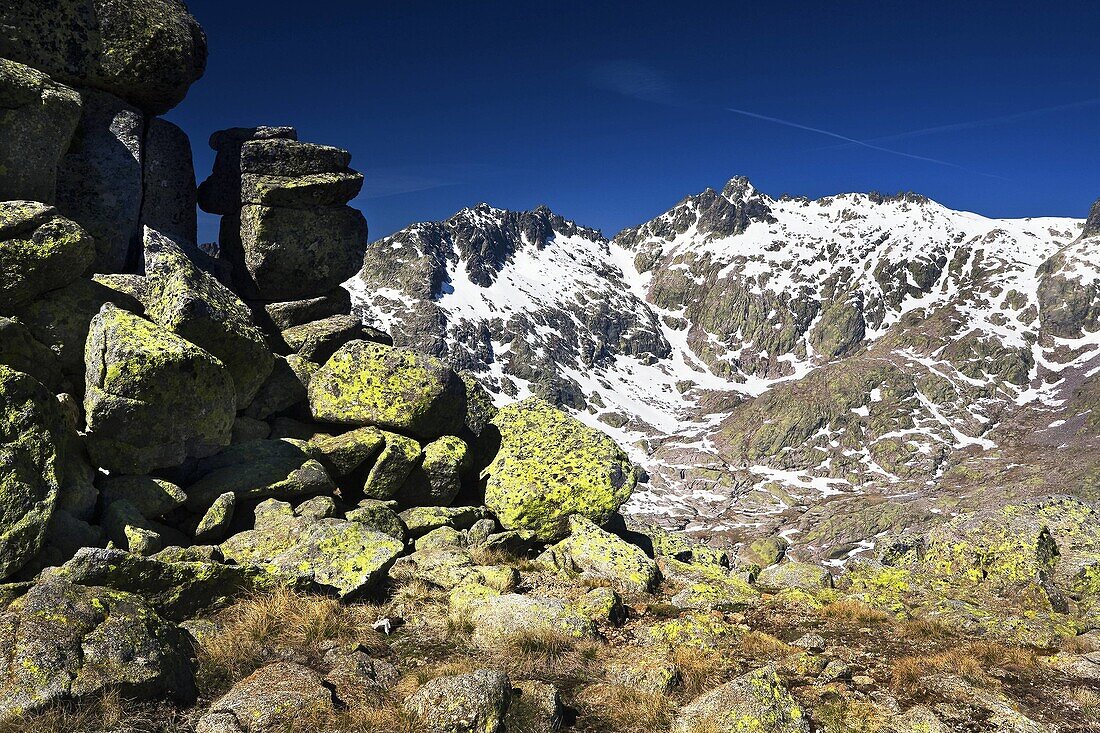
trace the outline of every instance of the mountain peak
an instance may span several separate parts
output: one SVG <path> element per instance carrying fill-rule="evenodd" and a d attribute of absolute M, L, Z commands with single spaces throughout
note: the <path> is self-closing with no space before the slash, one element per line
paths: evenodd
<path fill-rule="evenodd" d="M 1082 233 L 1082 238 L 1100 235 L 1100 198 L 1092 205 Z"/>

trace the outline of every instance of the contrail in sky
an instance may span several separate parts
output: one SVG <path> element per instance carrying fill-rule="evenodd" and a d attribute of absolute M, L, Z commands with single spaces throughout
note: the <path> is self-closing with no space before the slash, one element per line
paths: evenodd
<path fill-rule="evenodd" d="M 969 121 L 922 128 L 890 135 L 871 138 L 863 142 L 885 142 L 912 138 L 945 132 L 973 129 L 1016 121 L 1049 114 L 1100 105 L 1100 98 L 1093 98 L 1075 102 L 1029 110 L 1021 112 Z M 829 146 L 829 148 L 844 147 L 840 145 Z"/>
<path fill-rule="evenodd" d="M 944 160 L 912 154 L 897 150 L 880 146 L 869 142 L 860 140 L 822 129 L 803 125 L 795 122 L 735 108 L 726 108 L 730 112 L 794 128 L 812 132 L 841 140 L 847 143 L 890 154 L 949 167 L 983 176 L 1005 180 L 1011 180 L 1004 177 L 975 170 Z"/>

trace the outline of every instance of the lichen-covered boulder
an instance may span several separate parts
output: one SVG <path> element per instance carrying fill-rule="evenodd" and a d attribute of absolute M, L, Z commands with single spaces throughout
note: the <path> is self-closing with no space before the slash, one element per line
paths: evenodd
<path fill-rule="evenodd" d="M 485 503 L 505 528 L 531 530 L 544 540 L 557 540 L 567 533 L 569 516 L 579 514 L 598 524 L 606 522 L 630 496 L 636 484 L 634 468 L 626 454 L 607 436 L 537 398 L 531 398 L 500 409 L 492 423 L 501 433 L 500 449 L 492 462 L 481 474 L 486 480 Z"/>
<path fill-rule="evenodd" d="M 757 591 L 744 579 L 731 575 L 727 569 L 719 565 L 711 563 L 694 564 L 681 562 L 672 558 L 665 558 L 659 563 L 663 573 L 670 582 L 680 587 L 670 600 L 673 605 L 684 609 L 734 611 L 741 610 L 756 603 L 760 599 Z"/>
<path fill-rule="evenodd" d="M 308 401 L 308 384 L 318 366 L 295 354 L 284 357 L 277 356 L 268 377 L 260 387 L 252 401 L 243 412 L 246 416 L 256 419 L 265 419 L 304 404 Z"/>
<path fill-rule="evenodd" d="M 400 516 L 409 531 L 411 537 L 417 538 L 434 530 L 445 526 L 460 530 L 467 530 L 477 522 L 490 516 L 488 511 L 483 507 L 467 506 L 455 507 L 421 506 L 401 511 Z"/>
<path fill-rule="evenodd" d="M 797 588 L 811 592 L 832 586 L 832 578 L 828 571 L 820 565 L 788 560 L 781 563 L 767 567 L 760 572 L 756 579 L 758 585 L 774 588 Z"/>
<path fill-rule="evenodd" d="M 13 0 L 0 7 L 0 27 L 19 30 L 0 34 L 0 55 L 32 66 L 63 82 L 101 89 L 125 98 L 151 115 L 162 114 L 179 103 L 192 83 L 202 76 L 205 68 L 207 49 L 205 36 L 183 2 L 176 0 L 59 0 L 44 5 L 34 0 Z"/>
<path fill-rule="evenodd" d="M 193 617 L 200 612 L 221 606 L 235 598 L 267 587 L 269 579 L 255 567 L 224 564 L 183 549 L 172 555 L 168 550 L 151 557 L 141 557 L 122 549 L 82 548 L 61 567 L 48 571 L 49 575 L 78 585 L 103 587 L 140 595 L 164 618 L 180 621 Z"/>
<path fill-rule="evenodd" d="M 672 728 L 673 733 L 693 733 L 703 729 L 717 733 L 742 733 L 746 731 L 767 731 L 771 733 L 808 733 L 810 729 L 806 715 L 783 685 L 775 672 L 768 668 L 762 668 L 745 674 L 700 696 L 681 709 Z"/>
<path fill-rule="evenodd" d="M 488 596 L 472 601 L 466 609 L 473 627 L 472 640 L 481 647 L 493 648 L 518 635 L 545 632 L 580 638 L 593 636 L 596 629 L 592 620 L 560 599 L 542 598 L 515 593 Z"/>
<path fill-rule="evenodd" d="M 422 506 L 435 505 L 446 506 L 452 503 L 461 489 L 461 478 L 469 462 L 469 453 L 467 444 L 460 438 L 453 436 L 444 436 L 424 446 L 421 464 L 415 468 L 393 497 L 404 506 Z"/>
<path fill-rule="evenodd" d="M 19 320 L 0 316 L 0 364 L 8 366 L 14 370 L 30 374 L 53 391 L 59 391 L 61 379 L 61 367 L 57 356 L 46 346 L 37 340 Z"/>
<path fill-rule="evenodd" d="M 291 729 L 295 722 L 315 716 L 320 717 L 334 711 L 333 693 L 315 671 L 302 665 L 290 662 L 277 662 L 263 667 L 239 682 L 226 694 L 214 702 L 196 725 L 196 733 L 279 733 Z"/>
<path fill-rule="evenodd" d="M 56 208 L 45 204 L 28 201 L 0 201 L 0 312 L 12 314 L 15 309 L 48 291 L 63 287 L 80 276 L 93 260 L 94 254 L 92 239 L 80 226 L 61 216 Z"/>
<path fill-rule="evenodd" d="M 88 450 L 96 464 L 113 472 L 142 474 L 157 468 L 177 466 L 188 458 L 210 455 L 229 443 L 234 416 L 235 392 L 232 380 L 223 364 L 207 352 L 163 328 L 112 305 L 106 305 L 92 321 L 86 347 L 87 372 L 84 405 L 86 416 Z"/>
<path fill-rule="evenodd" d="M 140 234 L 138 227 L 142 198 L 142 149 L 145 130 L 145 119 L 143 113 L 114 96 L 100 91 L 87 90 L 82 93 L 83 106 L 80 123 L 69 151 L 62 160 L 58 172 L 57 206 L 61 213 L 78 223 L 94 240 L 96 255 L 94 266 L 95 272 L 112 273 L 124 271 L 131 257 L 131 241 Z"/>
<path fill-rule="evenodd" d="M 502 672 L 488 669 L 481 669 L 468 674 L 440 677 L 427 682 L 404 702 L 405 709 L 417 717 L 427 732 L 434 733 L 497 733 L 503 730 L 504 720 L 511 696 L 512 687 L 508 676 Z"/>
<path fill-rule="evenodd" d="M 595 578 L 606 579 L 621 589 L 641 593 L 653 591 L 661 576 L 656 563 L 647 556 L 642 550 L 603 530 L 581 515 L 573 515 L 568 520 L 569 536 L 546 550 L 539 558 L 540 562 L 558 570 L 569 572 L 580 572 Z"/>
<path fill-rule="evenodd" d="M 233 518 L 236 505 L 236 495 L 230 491 L 218 496 L 199 520 L 194 532 L 195 541 L 202 543 L 219 542 L 227 535 Z"/>
<path fill-rule="evenodd" d="M 190 645 L 185 633 L 153 611 L 139 596 L 102 587 L 87 587 L 52 578 L 31 588 L 24 596 L 13 603 L 0 619 L 0 723 L 62 701 L 83 699 L 107 690 L 117 690 L 124 698 L 158 700 L 169 698 L 188 705 L 195 697 Z"/>
<path fill-rule="evenodd" d="M 338 206 L 347 203 L 357 196 L 363 185 L 363 174 L 349 170 L 345 171 L 296 175 L 279 175 L 248 173 L 242 175 L 241 199 L 242 203 L 299 208 Z"/>
<path fill-rule="evenodd" d="M 61 482 L 59 450 L 62 428 L 62 418 L 57 402 L 45 387 L 28 375 L 0 366 L 0 579 L 7 577 L 21 568 L 41 549 L 49 523 L 57 502 Z"/>
<path fill-rule="evenodd" d="M 1034 507 L 1023 505 L 1010 505 L 981 512 L 963 514 L 932 528 L 926 535 L 920 569 L 931 576 L 949 580 L 952 584 L 983 585 L 999 592 L 1019 589 L 1036 583 L 1046 583 L 1052 578 L 1059 551 L 1047 525 Z"/>
<path fill-rule="evenodd" d="M 525 731 L 529 733 L 555 733 L 561 729 L 566 713 L 557 688 L 553 685 L 537 680 L 521 680 L 513 683 L 512 698 L 505 719 L 505 730 L 516 731 Z"/>
<path fill-rule="evenodd" d="M 131 296 L 89 279 L 78 279 L 63 287 L 49 292 L 17 310 L 17 317 L 37 340 L 52 350 L 58 359 L 64 376 L 82 390 L 85 378 L 84 350 L 91 321 L 106 303 L 136 313 L 142 313 L 141 303 Z"/>
<path fill-rule="evenodd" d="M 386 433 L 373 427 L 363 427 L 334 436 L 322 435 L 310 440 L 306 448 L 309 453 L 320 461 L 333 476 L 342 477 L 349 475 L 382 452 L 386 444 Z"/>
<path fill-rule="evenodd" d="M 287 505 L 257 509 L 256 528 L 230 537 L 219 546 L 225 557 L 233 562 L 257 566 L 269 574 L 275 583 L 299 588 L 321 590 L 334 593 L 341 598 L 353 599 L 375 590 L 404 548 L 404 543 L 391 536 L 375 530 L 362 523 L 331 518 L 317 519 L 307 516 L 294 516 Z"/>
<path fill-rule="evenodd" d="M 197 244 L 196 192 L 194 167 L 189 137 L 179 127 L 163 119 L 153 118 L 148 122 L 143 151 L 143 194 L 140 218 L 142 225 L 157 231 L 182 244 L 193 246 Z"/>
<path fill-rule="evenodd" d="M 336 315 L 320 320 L 298 325 L 282 331 L 281 336 L 286 345 L 300 356 L 319 365 L 324 363 L 343 345 L 354 340 L 370 340 L 369 333 L 359 318 L 349 315 Z"/>
<path fill-rule="evenodd" d="M 355 275 L 361 266 L 367 238 L 367 225 L 362 213 L 351 207 L 343 206 L 302 209 L 249 205 L 242 206 L 241 213 L 223 217 L 221 231 L 221 243 L 226 257 L 234 266 L 235 283 L 246 297 L 262 300 L 295 300 L 313 297 L 331 290 Z"/>
<path fill-rule="evenodd" d="M 338 350 L 312 378 L 309 389 L 310 407 L 315 419 L 339 424 L 372 425 L 429 439 L 457 432 L 462 426 L 465 415 L 465 389 L 457 374 L 438 359 L 418 354 L 410 350 L 367 341 L 352 341 Z"/>
<path fill-rule="evenodd" d="M 707 612 L 696 611 L 684 614 L 679 617 L 654 624 L 645 629 L 641 641 L 657 647 L 678 648 L 715 649 L 735 641 L 743 635 L 747 627 L 727 621 L 723 616 Z"/>
<path fill-rule="evenodd" d="M 52 203 L 56 195 L 57 167 L 69 144 L 80 117 L 80 96 L 76 91 L 53 81 L 40 71 L 0 57 L 0 138 L 6 142 L 0 148 L 0 200 L 27 200 Z"/>
<path fill-rule="evenodd" d="M 404 543 L 408 537 L 408 528 L 395 510 L 396 502 L 368 499 L 363 499 L 358 506 L 345 514 L 346 520 L 359 522 L 373 529 L 389 535 Z"/>
<path fill-rule="evenodd" d="M 232 292 L 213 277 L 194 266 L 179 247 L 165 236 L 146 227 L 144 231 L 146 270 L 151 279 L 146 314 L 150 319 L 202 348 L 220 360 L 229 371 L 236 389 L 238 407 L 243 408 L 250 403 L 272 371 L 275 357 L 267 346 L 263 333 L 251 320 L 251 311 Z"/>
<path fill-rule="evenodd" d="M 220 453 L 197 462 L 193 471 L 198 478 L 187 485 L 188 507 L 197 510 L 206 510 L 221 494 L 232 493 L 242 499 L 252 499 L 274 497 L 282 499 L 333 492 L 335 487 L 321 464 L 311 457 L 302 442 L 291 440 L 257 440 L 231 446 Z"/>

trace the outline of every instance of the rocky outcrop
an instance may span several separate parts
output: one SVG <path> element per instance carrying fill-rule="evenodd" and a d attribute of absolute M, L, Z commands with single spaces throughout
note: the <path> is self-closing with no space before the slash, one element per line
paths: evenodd
<path fill-rule="evenodd" d="M 85 587 L 54 579 L 35 586 L 0 618 L 0 721 L 6 721 L 61 701 L 82 699 L 111 689 L 136 699 L 174 699 L 184 704 L 193 701 L 195 693 L 189 647 L 184 632 L 152 611 L 139 596 L 98 587 Z"/>
<path fill-rule="evenodd" d="M 184 97 L 190 85 L 201 77 L 205 70 L 207 50 L 205 35 L 184 4 L 176 0 L 62 0 L 45 8 L 33 0 L 15 0 L 0 10 L 0 56 L 33 66 L 61 82 L 101 90 L 126 99 L 149 114 L 162 114 L 178 104 Z"/>
<path fill-rule="evenodd" d="M 0 150 L 0 200 L 26 200 L 53 203 L 56 197 L 58 166 L 71 141 L 81 115 L 81 98 L 75 90 L 55 82 L 38 70 L 0 57 L 0 137 L 6 141 Z"/>
<path fill-rule="evenodd" d="M 349 168 L 350 154 L 337 148 L 299 142 L 295 131 L 289 128 L 228 129 L 211 136 L 211 147 L 218 151 L 213 175 L 199 189 L 199 203 L 209 212 L 223 214 L 221 249 L 233 264 L 235 281 L 246 297 L 266 301 L 291 301 L 324 295 L 357 272 L 366 243 L 367 225 L 359 211 L 343 205 L 358 194 L 363 177 Z"/>

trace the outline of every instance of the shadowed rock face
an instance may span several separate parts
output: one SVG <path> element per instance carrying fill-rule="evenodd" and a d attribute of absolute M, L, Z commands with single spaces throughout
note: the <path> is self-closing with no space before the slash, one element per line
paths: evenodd
<path fill-rule="evenodd" d="M 63 83 L 98 89 L 123 98 L 150 114 L 162 114 L 181 102 L 190 86 L 204 74 L 206 64 L 207 47 L 205 34 L 180 0 L 61 0 L 44 4 L 35 0 L 12 0 L 0 9 L 0 56 L 38 68 Z"/>

